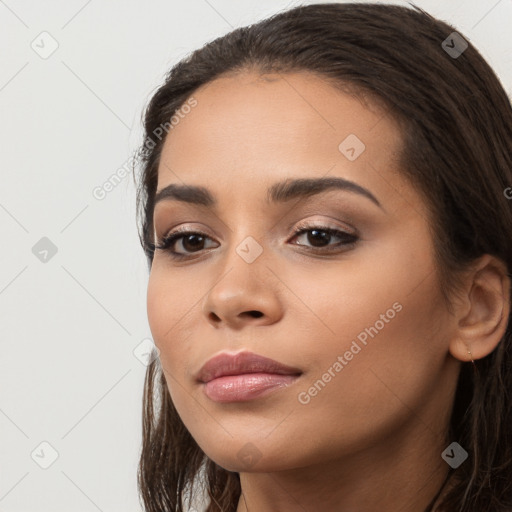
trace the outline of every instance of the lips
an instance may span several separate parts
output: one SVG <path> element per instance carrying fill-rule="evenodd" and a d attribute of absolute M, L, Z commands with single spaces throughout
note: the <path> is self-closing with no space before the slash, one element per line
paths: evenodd
<path fill-rule="evenodd" d="M 223 376 L 230 376 L 257 373 L 280 375 L 290 375 L 297 376 L 303 373 L 300 369 L 288 366 L 271 359 L 246 351 L 235 354 L 222 353 L 208 360 L 199 372 L 197 379 L 199 382 L 206 383 Z"/>
<path fill-rule="evenodd" d="M 271 359 L 245 351 L 237 354 L 223 353 L 212 358 L 202 367 L 197 377 L 204 393 L 212 402 L 225 403 L 246 402 L 262 398 L 279 390 L 286 388 L 294 383 L 302 373 L 300 369 L 288 366 Z"/>

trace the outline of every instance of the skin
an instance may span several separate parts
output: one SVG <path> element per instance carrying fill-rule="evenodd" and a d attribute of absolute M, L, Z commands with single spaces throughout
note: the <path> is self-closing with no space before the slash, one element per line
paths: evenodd
<path fill-rule="evenodd" d="M 206 186 L 219 202 L 217 211 L 179 201 L 161 201 L 154 211 L 155 233 L 159 241 L 178 225 L 203 232 L 209 237 L 203 246 L 183 245 L 183 238 L 174 244 L 175 250 L 191 255 L 187 261 L 175 261 L 163 250 L 156 250 L 147 291 L 148 319 L 173 402 L 187 429 L 207 456 L 226 469 L 240 473 L 242 493 L 236 512 L 343 511 L 422 512 L 441 486 L 449 468 L 440 455 L 452 440 L 446 434 L 461 362 L 483 357 L 494 350 L 504 334 L 509 310 L 509 281 L 502 263 L 485 254 L 467 274 L 465 289 L 456 302 L 455 314 L 450 316 L 442 299 L 434 263 L 432 239 L 424 198 L 399 174 L 395 159 L 401 148 L 400 132 L 392 117 L 375 104 L 366 104 L 308 73 L 264 76 L 249 72 L 217 79 L 193 93 L 198 103 L 167 135 L 158 172 L 158 191 L 174 182 Z M 260 399 L 237 403 L 215 403 L 206 396 L 194 376 L 209 358 L 223 351 L 238 352 L 246 349 L 302 370 L 299 380 Z M 267 187 L 286 178 L 315 178 L 326 176 L 346 177 L 373 192 L 383 209 L 357 193 L 337 190 L 269 206 L 265 201 Z M 403 307 L 378 332 L 306 405 L 297 399 L 325 374 L 364 329 L 372 327 L 397 302 Z M 313 255 L 315 238 L 293 234 L 301 221 L 360 234 L 356 244 Z M 350 134 L 355 134 L 367 148 L 352 162 L 337 147 Z M 264 250 L 250 265 L 235 250 L 250 235 Z M 243 460 L 249 442 L 255 455 L 252 466 Z M 340 240 L 334 236 L 327 244 L 333 248 Z"/>

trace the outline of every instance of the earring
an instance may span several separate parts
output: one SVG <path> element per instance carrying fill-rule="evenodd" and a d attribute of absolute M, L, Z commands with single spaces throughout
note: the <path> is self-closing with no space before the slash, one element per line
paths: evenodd
<path fill-rule="evenodd" d="M 468 351 L 467 349 L 469 355 L 470 355 L 472 365 L 474 370 L 477 371 L 477 368 L 471 352 L 468 347 Z"/>

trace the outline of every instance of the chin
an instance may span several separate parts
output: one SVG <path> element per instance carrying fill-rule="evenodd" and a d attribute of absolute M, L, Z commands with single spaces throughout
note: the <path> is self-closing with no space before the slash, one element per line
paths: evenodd
<path fill-rule="evenodd" d="M 231 472 L 254 472 L 252 473 L 282 471 L 306 465 L 315 461 L 307 459 L 296 452 L 294 446 L 287 446 L 280 443 L 279 446 L 273 446 L 272 443 L 265 443 L 264 440 L 260 441 L 249 436 L 247 440 L 241 441 L 239 436 L 238 441 L 233 440 L 225 442 L 221 448 L 218 443 L 213 450 L 202 448 L 204 452 L 211 460 L 224 469 Z"/>

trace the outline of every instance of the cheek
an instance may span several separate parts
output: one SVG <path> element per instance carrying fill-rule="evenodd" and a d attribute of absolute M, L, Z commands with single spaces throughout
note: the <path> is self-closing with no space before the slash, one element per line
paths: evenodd
<path fill-rule="evenodd" d="M 189 358 L 189 345 L 187 340 L 192 334 L 187 316 L 196 314 L 194 305 L 197 301 L 197 293 L 192 293 L 189 287 L 170 286 L 171 281 L 175 284 L 175 280 L 163 275 L 154 268 L 150 275 L 147 290 L 147 313 L 148 321 L 154 342 L 160 352 L 160 360 L 168 381 L 171 376 L 180 381 L 184 381 L 184 371 L 187 367 L 187 362 Z M 168 382 L 172 387 L 172 379 Z"/>
<path fill-rule="evenodd" d="M 172 295 L 166 292 L 163 284 L 163 280 L 159 278 L 153 267 L 149 278 L 147 290 L 147 313 L 148 321 L 155 345 L 162 351 L 162 345 L 165 333 L 170 327 L 169 318 L 173 311 L 171 299 Z"/>
<path fill-rule="evenodd" d="M 418 229 L 420 234 L 415 242 L 393 239 L 388 243 L 375 245 L 368 243 L 357 252 L 348 255 L 338 268 L 328 265 L 318 266 L 314 272 L 303 272 L 301 277 L 288 276 L 288 280 L 294 283 L 294 293 L 303 299 L 294 309 L 301 313 L 295 320 L 305 334 L 305 346 L 310 348 L 305 360 L 322 358 L 322 354 L 341 354 L 350 349 L 353 340 L 360 340 L 364 347 L 372 345 L 382 348 L 387 354 L 379 354 L 384 362 L 390 352 L 396 360 L 402 354 L 405 358 L 408 352 L 417 351 L 417 357 L 421 359 L 423 350 L 429 350 L 422 340 L 439 326 L 444 313 L 433 267 L 429 239 L 426 233 L 421 237 L 422 231 Z M 318 345 L 308 339 L 316 333 L 316 340 L 322 339 L 322 351 L 318 352 Z"/>
<path fill-rule="evenodd" d="M 302 394 L 297 414 L 314 424 L 323 423 L 322 429 L 331 430 L 334 437 L 338 426 L 354 442 L 381 431 L 390 431 L 411 415 L 411 411 L 420 411 L 435 386 L 446 355 L 445 341 L 442 337 L 443 327 L 443 310 L 434 276 L 427 278 L 429 267 L 406 262 L 404 267 L 398 265 L 395 258 L 394 267 L 390 264 L 386 273 L 374 265 L 333 278 L 334 273 L 316 272 L 314 286 L 307 279 L 295 282 L 297 294 L 308 298 L 307 304 L 313 313 L 296 318 L 296 329 L 302 333 L 299 338 L 301 357 L 310 371 L 299 390 Z"/>
<path fill-rule="evenodd" d="M 178 334 L 182 328 L 183 320 L 187 320 L 187 316 L 195 314 L 194 307 L 202 292 L 192 283 L 180 283 L 171 272 L 165 270 L 165 264 L 155 261 L 149 277 L 147 289 L 147 315 L 149 324 L 156 343 L 166 343 Z"/>
<path fill-rule="evenodd" d="M 182 421 L 188 430 L 194 433 L 198 426 L 204 424 L 204 409 L 197 409 L 189 387 L 190 369 L 191 347 L 188 339 L 194 331 L 189 324 L 187 328 L 187 312 L 191 315 L 197 314 L 192 305 L 197 302 L 197 297 L 186 300 L 179 291 L 167 285 L 171 280 L 159 276 L 157 272 L 151 273 L 147 290 L 147 316 L 154 342 L 160 352 L 160 362 L 162 370 L 171 399 Z"/>

